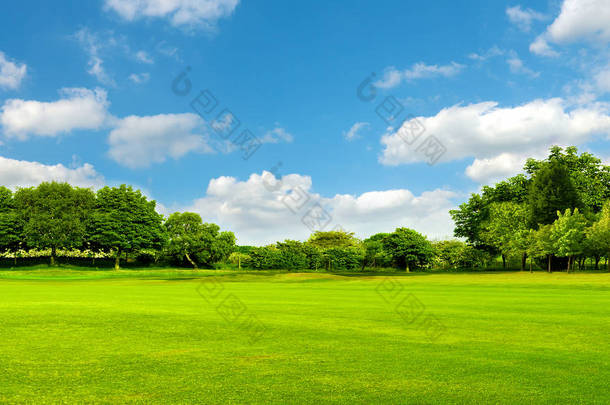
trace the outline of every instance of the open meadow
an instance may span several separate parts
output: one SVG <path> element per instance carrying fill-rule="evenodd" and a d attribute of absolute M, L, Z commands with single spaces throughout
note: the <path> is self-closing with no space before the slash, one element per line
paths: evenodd
<path fill-rule="evenodd" d="M 25 271 L 1 271 L 0 279 L 0 402 L 17 403 L 404 403 L 610 403 L 610 275 L 601 273 L 500 273 L 372 275 L 262 272 L 159 270 L 84 271 L 61 269 L 41 269 Z"/>

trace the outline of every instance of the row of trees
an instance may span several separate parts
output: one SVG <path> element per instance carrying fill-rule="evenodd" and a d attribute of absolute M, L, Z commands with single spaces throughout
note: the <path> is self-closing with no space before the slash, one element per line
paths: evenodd
<path fill-rule="evenodd" d="M 174 213 L 166 221 L 155 209 L 156 203 L 147 199 L 140 191 L 124 185 L 117 187 L 104 187 L 95 193 L 89 189 L 74 187 L 66 183 L 41 183 L 38 187 L 22 188 L 15 192 L 0 186 L 0 251 L 13 253 L 16 258 L 17 252 L 27 249 L 50 250 L 50 264 L 55 265 L 58 250 L 78 249 L 109 254 L 115 257 L 115 268 L 119 268 L 121 258 L 148 250 L 154 251 L 172 260 L 180 262 L 186 260 L 196 267 L 198 263 L 209 265 L 228 257 L 235 245 L 235 236 L 230 232 L 221 232 L 217 225 L 203 223 L 199 215 L 191 213 Z"/>
<path fill-rule="evenodd" d="M 48 250 L 51 264 L 55 264 L 58 252 L 78 250 L 88 252 L 89 257 L 112 256 L 118 269 L 121 258 L 151 251 L 155 259 L 181 265 L 212 267 L 215 263 L 229 260 L 240 268 L 273 269 L 353 270 L 368 267 L 396 267 L 409 271 L 416 268 L 483 268 L 494 264 L 500 256 L 505 267 L 508 259 L 519 259 L 523 271 L 529 258 L 530 271 L 535 265 L 549 270 L 582 267 L 588 259 L 597 268 L 602 257 L 610 258 L 610 168 L 588 152 L 579 155 L 575 147 L 563 149 L 554 146 L 546 160 L 528 159 L 524 174 L 512 177 L 493 186 L 485 186 L 457 209 L 450 212 L 456 225 L 455 234 L 460 240 L 431 242 L 412 229 L 398 228 L 393 233 L 379 233 L 360 241 L 351 233 L 336 231 L 315 233 L 305 242 L 288 240 L 264 247 L 236 247 L 233 232 L 221 232 L 218 225 L 203 222 L 200 216 L 194 213 L 173 213 L 166 219 L 155 210 L 155 202 L 128 186 L 104 187 L 96 192 L 62 183 L 43 183 L 36 187 L 19 189 L 15 192 L 0 186 L 0 255 L 14 254 L 15 259 L 24 249 Z"/>
<path fill-rule="evenodd" d="M 450 212 L 456 225 L 455 235 L 466 239 L 468 245 L 492 255 L 501 255 L 504 265 L 508 257 L 520 257 L 521 269 L 525 268 L 528 257 L 531 269 L 534 262 L 550 271 L 554 268 L 572 270 L 577 263 L 581 268 L 587 259 L 593 262 L 597 270 L 600 259 L 610 255 L 610 168 L 593 155 L 585 152 L 579 155 L 575 147 L 565 148 L 553 147 L 548 158 L 544 160 L 529 159 L 524 168 L 526 175 L 519 175 L 498 183 L 493 187 L 485 186 L 480 193 L 471 195 L 470 199 L 456 210 Z"/>

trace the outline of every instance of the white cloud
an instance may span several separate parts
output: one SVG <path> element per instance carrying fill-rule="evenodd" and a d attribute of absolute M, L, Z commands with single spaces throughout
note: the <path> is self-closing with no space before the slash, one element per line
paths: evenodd
<path fill-rule="evenodd" d="M 485 52 L 480 54 L 478 53 L 472 53 L 468 55 L 469 58 L 473 60 L 480 61 L 482 62 L 494 57 L 504 55 L 505 51 L 501 49 L 496 45 L 495 45 L 489 49 Z"/>
<path fill-rule="evenodd" d="M 541 73 L 536 72 L 525 66 L 523 62 L 513 50 L 508 57 L 507 62 L 511 72 L 517 74 L 523 74 L 535 78 L 539 77 Z"/>
<path fill-rule="evenodd" d="M 413 65 L 408 70 L 400 71 L 393 67 L 386 68 L 384 72 L 383 78 L 375 83 L 375 86 L 386 89 L 398 86 L 403 80 L 411 81 L 424 78 L 443 77 L 451 77 L 456 75 L 462 71 L 465 67 L 464 65 L 453 62 L 447 65 L 428 65 L 422 62 L 420 62 Z"/>
<path fill-rule="evenodd" d="M 610 39 L 610 2 L 607 0 L 565 0 L 562 5 L 560 14 L 547 29 L 551 41 L 558 43 L 568 43 L 581 40 L 585 40 L 602 43 L 607 43 Z"/>
<path fill-rule="evenodd" d="M 54 137 L 60 134 L 64 134 L 76 130 L 101 128 L 107 120 L 107 109 L 108 105 L 106 92 L 101 89 L 92 90 L 81 88 L 67 88 L 60 91 L 61 99 L 51 102 L 30 101 L 18 99 L 10 99 L 5 102 L 0 111 L 0 122 L 5 136 L 25 140 L 31 135 Z"/>
<path fill-rule="evenodd" d="M 118 121 L 115 128 L 111 131 L 108 140 L 110 145 L 109 156 L 119 164 L 132 168 L 139 168 L 148 167 L 153 163 L 160 163 L 166 161 L 168 157 L 177 159 L 191 152 L 212 153 L 213 151 L 207 142 L 207 137 L 203 135 L 204 122 L 198 115 L 190 113 L 182 114 L 163 114 L 152 116 L 129 116 Z"/>
<path fill-rule="evenodd" d="M 167 18 L 173 26 L 184 26 L 192 28 L 197 28 L 209 30 L 214 28 L 219 19 L 230 16 L 238 5 L 239 0 L 105 0 L 105 8 L 112 10 L 128 21 L 132 21 L 143 18 Z"/>
<path fill-rule="evenodd" d="M 26 75 L 27 71 L 27 66 L 11 60 L 0 50 L 0 89 L 4 88 L 7 89 L 17 89 Z"/>
<path fill-rule="evenodd" d="M 103 176 L 96 172 L 93 166 L 86 163 L 79 167 L 73 168 L 68 168 L 61 164 L 53 165 L 47 165 L 37 162 L 10 159 L 0 156 L 0 184 L 9 188 L 14 189 L 21 187 L 35 186 L 42 182 L 51 181 L 67 182 L 75 186 L 97 188 L 101 187 L 104 183 Z"/>
<path fill-rule="evenodd" d="M 140 50 L 142 51 L 138 51 L 135 55 L 137 60 L 143 63 L 148 64 L 152 64 L 154 63 L 153 59 L 149 56 L 147 52 Z"/>
<path fill-rule="evenodd" d="M 83 28 L 77 32 L 74 36 L 88 56 L 88 68 L 87 72 L 96 78 L 100 82 L 106 85 L 113 86 L 115 85 L 115 81 L 106 71 L 101 53 L 103 48 L 113 47 L 117 45 L 117 40 L 111 35 L 107 35 L 104 39 L 100 38 L 98 34 L 92 33 L 88 28 Z"/>
<path fill-rule="evenodd" d="M 550 145 L 577 145 L 591 140 L 594 135 L 610 135 L 610 117 L 606 106 L 600 104 L 575 108 L 570 110 L 561 98 L 534 101 L 515 107 L 499 108 L 497 102 L 488 102 L 466 105 L 458 105 L 441 110 L 437 115 L 428 117 L 418 117 L 419 122 L 426 128 L 426 134 L 434 134 L 446 148 L 446 152 L 439 161 L 444 162 L 473 157 L 478 160 L 466 174 L 477 180 L 482 180 L 481 168 L 495 164 L 504 167 L 516 164 L 514 158 L 500 155 L 507 154 L 522 156 L 530 156 L 547 150 Z M 424 156 L 405 143 L 397 131 L 383 136 L 381 140 L 384 148 L 380 161 L 386 165 L 395 165 L 425 161 Z M 404 124 L 406 130 L 410 122 Z"/>
<path fill-rule="evenodd" d="M 594 78 L 596 85 L 597 90 L 602 93 L 606 92 L 610 93 L 610 65 L 602 70 L 596 73 Z"/>
<path fill-rule="evenodd" d="M 127 78 L 133 82 L 133 83 L 140 84 L 146 83 L 150 78 L 150 74 L 149 73 L 145 73 L 137 74 L 133 73 Z"/>
<path fill-rule="evenodd" d="M 241 244 L 266 244 L 287 238 L 305 240 L 312 231 L 301 221 L 303 217 L 316 202 L 320 203 L 333 218 L 325 229 L 331 230 L 338 225 L 346 230 L 355 232 L 358 237 L 365 237 L 378 232 L 391 231 L 400 226 L 412 227 L 431 237 L 447 237 L 452 234 L 453 224 L 447 212 L 454 206 L 452 199 L 456 194 L 445 190 L 435 190 L 416 195 L 404 189 L 366 192 L 360 195 L 337 195 L 330 197 L 325 197 L 313 192 L 312 179 L 308 176 L 293 174 L 281 176 L 281 180 L 272 174 L 266 171 L 261 174 L 253 174 L 245 181 L 240 181 L 233 177 L 221 177 L 210 180 L 205 196 L 197 200 L 184 210 L 199 212 L 206 221 L 218 223 L 222 228 L 234 231 L 238 237 Z M 301 190 L 296 194 L 310 197 L 306 204 L 294 213 L 284 204 L 283 200 L 290 201 L 294 189 Z"/>
<path fill-rule="evenodd" d="M 530 157 L 541 158 L 541 156 L 524 155 L 515 153 L 503 153 L 491 158 L 475 159 L 472 164 L 466 168 L 466 175 L 473 180 L 481 184 L 492 184 L 522 172 L 525 161 Z"/>
<path fill-rule="evenodd" d="M 360 137 L 360 136 L 359 132 L 363 129 L 369 126 L 369 122 L 356 122 L 345 134 L 344 132 L 344 137 L 349 141 L 351 141 Z"/>
<path fill-rule="evenodd" d="M 507 15 L 512 23 L 517 25 L 521 30 L 525 32 L 529 32 L 534 21 L 542 21 L 546 19 L 546 16 L 529 8 L 527 9 L 522 9 L 520 5 L 512 7 L 508 7 L 506 10 Z"/>
<path fill-rule="evenodd" d="M 260 140 L 263 143 L 270 143 L 274 144 L 284 142 L 290 143 L 294 141 L 294 136 L 286 131 L 283 127 L 277 127 L 266 132 Z"/>
<path fill-rule="evenodd" d="M 546 39 L 544 35 L 540 35 L 542 36 L 537 37 L 535 41 L 530 44 L 529 48 L 530 52 L 531 52 L 540 56 L 551 57 L 558 57 L 559 53 L 551 48 Z"/>
<path fill-rule="evenodd" d="M 530 51 L 536 54 L 544 56 L 558 56 L 558 53 L 550 47 L 549 42 L 557 44 L 566 44 L 581 41 L 585 41 L 596 44 L 603 45 L 607 44 L 610 40 L 610 2 L 607 0 L 564 0 L 560 13 L 557 17 L 547 28 L 545 32 L 538 36 L 534 42 L 530 45 Z"/>

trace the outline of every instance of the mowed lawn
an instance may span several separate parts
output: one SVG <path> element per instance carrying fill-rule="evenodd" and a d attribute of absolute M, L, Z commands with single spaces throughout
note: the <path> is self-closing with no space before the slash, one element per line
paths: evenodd
<path fill-rule="evenodd" d="M 80 271 L 75 270 L 0 271 L 0 402 L 39 403 L 404 403 L 610 403 L 610 274 L 517 273 L 479 274 L 419 274 L 391 276 L 348 276 L 324 274 L 263 273 L 259 274 L 224 271 Z M 446 329 L 437 339 L 422 321 L 437 318 Z M 242 321 L 256 320 L 257 329 L 246 329 Z M 408 300 L 396 312 L 395 306 L 402 297 Z"/>

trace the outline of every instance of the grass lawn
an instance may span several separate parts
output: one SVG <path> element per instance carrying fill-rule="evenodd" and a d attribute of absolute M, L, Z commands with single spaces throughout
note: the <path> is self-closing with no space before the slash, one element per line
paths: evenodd
<path fill-rule="evenodd" d="M 82 271 L 58 270 L 0 271 L 0 402 L 43 403 L 103 402 L 108 403 L 432 403 L 610 403 L 610 274 L 529 273 L 400 275 L 387 280 L 384 276 L 346 276 L 325 274 L 251 273 L 212 271 Z M 437 318 L 445 329 L 431 328 L 429 315 Z M 246 328 L 243 322 L 254 320 L 254 328 Z M 395 307 L 403 297 L 405 305 Z"/>

